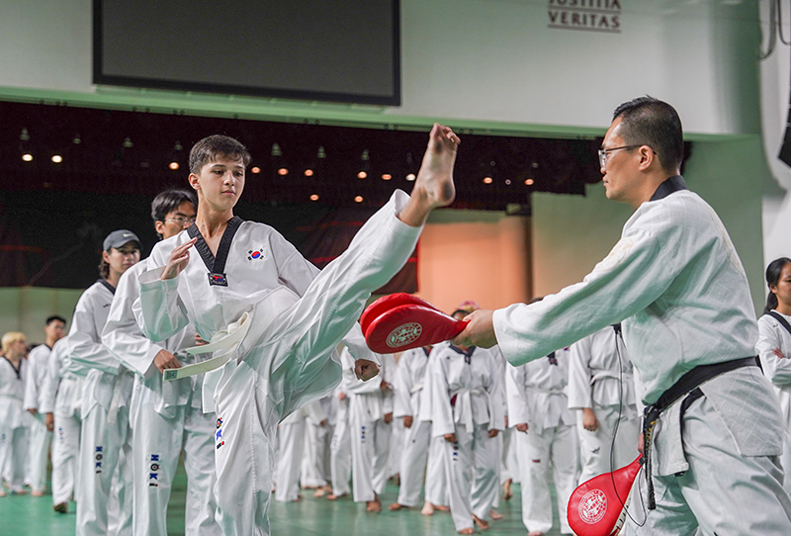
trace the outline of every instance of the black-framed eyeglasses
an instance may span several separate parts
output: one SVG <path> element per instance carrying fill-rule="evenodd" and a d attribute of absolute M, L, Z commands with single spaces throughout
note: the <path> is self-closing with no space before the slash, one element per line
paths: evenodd
<path fill-rule="evenodd" d="M 605 168 L 608 157 L 610 153 L 618 150 L 627 149 L 633 149 L 641 146 L 646 144 L 637 144 L 631 145 L 617 147 L 613 148 L 603 149 L 599 149 L 598 152 L 600 167 Z"/>

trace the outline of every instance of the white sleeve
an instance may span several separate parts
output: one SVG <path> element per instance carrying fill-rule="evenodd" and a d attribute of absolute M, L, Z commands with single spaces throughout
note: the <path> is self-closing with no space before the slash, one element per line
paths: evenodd
<path fill-rule="evenodd" d="M 449 388 L 445 368 L 446 361 L 443 357 L 442 352 L 437 352 L 437 355 L 432 355 L 428 365 L 426 376 L 427 383 L 431 383 L 431 410 L 432 432 L 432 437 L 441 436 L 448 434 L 455 433 L 455 425 L 453 411 L 450 401 Z"/>
<path fill-rule="evenodd" d="M 189 322 L 184 304 L 178 294 L 178 283 L 180 275 L 172 279 L 166 280 L 161 280 L 161 276 L 164 266 L 145 271 L 139 276 L 140 296 L 133 304 L 133 309 L 136 319 L 143 334 L 153 341 L 161 342 L 174 335 L 187 326 Z"/>
<path fill-rule="evenodd" d="M 132 272 L 127 272 L 121 278 L 113 300 L 107 322 L 102 333 L 102 341 L 119 359 L 125 366 L 145 379 L 152 376 L 156 369 L 153 363 L 155 357 L 163 348 L 144 337 L 137 323 L 133 310 L 133 305 L 139 294 L 137 279 Z"/>
<path fill-rule="evenodd" d="M 42 413 L 54 413 L 55 404 L 55 400 L 60 381 L 60 377 L 61 363 L 59 357 L 61 351 L 66 344 L 65 340 L 61 339 L 54 346 L 47 359 L 46 366 L 46 373 L 42 387 L 41 400 L 39 411 Z"/>
<path fill-rule="evenodd" d="M 95 313 L 96 303 L 92 303 L 86 291 L 80 298 L 76 306 L 68 339 L 68 347 L 67 351 L 71 358 L 70 370 L 78 374 L 86 374 L 85 369 L 93 368 L 115 375 L 119 373 L 121 365 L 119 361 L 113 353 L 101 343 L 101 339 L 96 326 Z"/>
<path fill-rule="evenodd" d="M 507 368 L 505 379 L 509 422 L 509 426 L 513 427 L 519 424 L 526 424 L 530 419 L 527 403 L 525 389 L 525 375 L 526 371 L 524 366 L 515 367 L 509 364 Z"/>
<path fill-rule="evenodd" d="M 575 343 L 570 347 L 569 356 L 568 408 L 573 409 L 592 408 L 592 397 L 591 374 L 589 365 L 591 357 L 592 338 L 589 336 Z"/>
<path fill-rule="evenodd" d="M 37 358 L 31 359 L 29 355 L 27 363 L 26 377 L 23 404 L 23 410 L 34 409 L 38 409 L 38 404 L 39 390 L 38 381 L 41 374 L 39 369 L 45 365 L 45 360 Z"/>
<path fill-rule="evenodd" d="M 764 315 L 758 320 L 759 338 L 755 346 L 766 376 L 775 386 L 783 386 L 791 384 L 791 348 L 783 344 L 782 326 L 776 326 L 777 321 L 768 315 Z M 772 352 L 777 348 L 787 357 L 779 358 Z"/>
<path fill-rule="evenodd" d="M 394 390 L 394 417 L 412 416 L 413 412 L 411 405 L 411 396 L 412 384 L 408 361 L 412 354 L 413 350 L 409 350 L 401 355 L 396 372 L 393 386 Z"/>
<path fill-rule="evenodd" d="M 531 305 L 517 304 L 495 311 L 493 321 L 497 341 L 506 359 L 513 365 L 519 365 L 545 356 L 559 348 L 564 348 L 604 327 L 621 321 L 646 308 L 665 292 L 677 275 L 677 263 L 665 261 L 672 252 L 662 255 L 663 243 L 673 243 L 679 239 L 670 232 L 663 234 L 649 233 L 641 228 L 636 227 L 618 242 L 608 256 L 581 282 L 562 289 L 559 293 L 547 296 L 540 302 Z"/>
<path fill-rule="evenodd" d="M 506 394 L 505 396 L 504 374 L 495 361 L 500 357 L 489 351 L 491 363 L 491 382 L 487 389 L 489 395 L 492 399 L 492 407 L 493 415 L 490 415 L 489 430 L 495 429 L 501 431 L 505 429 L 505 413 L 504 409 Z"/>

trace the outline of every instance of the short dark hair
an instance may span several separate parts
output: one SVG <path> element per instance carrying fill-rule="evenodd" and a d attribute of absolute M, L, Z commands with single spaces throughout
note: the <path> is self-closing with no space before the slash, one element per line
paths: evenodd
<path fill-rule="evenodd" d="M 772 261 L 768 266 L 765 273 L 766 281 L 768 286 L 777 285 L 779 281 L 782 271 L 786 264 L 791 263 L 791 258 L 786 257 L 782 257 Z M 763 313 L 765 314 L 774 309 L 777 308 L 778 304 L 777 296 L 770 289 L 767 298 L 766 304 Z"/>
<path fill-rule="evenodd" d="M 246 168 L 250 162 L 252 157 L 246 147 L 235 139 L 224 135 L 213 135 L 202 139 L 195 144 L 190 151 L 189 162 L 190 173 L 198 174 L 205 165 L 221 156 L 235 160 L 241 160 Z"/>
<path fill-rule="evenodd" d="M 65 318 L 62 317 L 58 315 L 52 315 L 46 319 L 45 326 L 49 326 L 52 322 L 56 321 L 60 321 L 61 322 L 65 325 L 67 323 Z"/>
<path fill-rule="evenodd" d="M 197 208 L 197 197 L 193 191 L 180 189 L 171 189 L 162 192 L 155 197 L 151 205 L 151 216 L 154 221 L 160 221 L 164 222 L 165 217 L 171 212 L 177 209 L 182 202 L 190 202 L 193 206 Z"/>
<path fill-rule="evenodd" d="M 622 104 L 616 108 L 613 114 L 613 120 L 621 119 L 620 134 L 626 144 L 642 144 L 649 145 L 658 156 L 660 163 L 665 171 L 672 172 L 680 167 L 683 161 L 684 154 L 683 133 L 680 119 L 676 111 L 671 105 L 649 96 L 643 96 Z"/>

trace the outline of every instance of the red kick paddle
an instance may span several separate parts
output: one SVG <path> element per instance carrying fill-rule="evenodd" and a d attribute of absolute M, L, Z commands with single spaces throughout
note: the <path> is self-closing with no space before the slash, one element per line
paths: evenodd
<path fill-rule="evenodd" d="M 606 473 L 593 478 L 582 484 L 572 493 L 568 504 L 567 515 L 570 527 L 577 536 L 610 536 L 618 534 L 625 520 L 630 491 L 640 468 L 640 455 L 636 460 L 629 465 L 610 473 Z"/>
<path fill-rule="evenodd" d="M 372 351 L 379 353 L 392 353 L 434 344 L 451 339 L 463 330 L 467 322 L 457 320 L 439 310 L 428 302 L 404 293 L 397 293 L 377 300 L 367 307 L 361 318 L 361 325 L 367 344 Z"/>

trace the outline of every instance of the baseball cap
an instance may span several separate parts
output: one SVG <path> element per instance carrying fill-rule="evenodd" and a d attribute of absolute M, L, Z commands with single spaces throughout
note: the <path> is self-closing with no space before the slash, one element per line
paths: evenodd
<path fill-rule="evenodd" d="M 141 242 L 135 233 L 125 229 L 121 229 L 112 232 L 104 239 L 103 246 L 103 251 L 108 251 L 112 248 L 119 248 L 125 244 L 132 241 L 137 243 L 138 248 L 141 248 Z"/>

